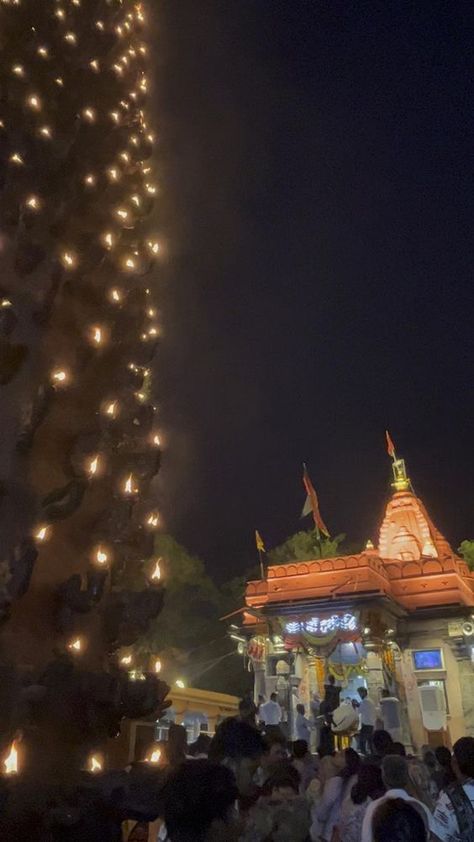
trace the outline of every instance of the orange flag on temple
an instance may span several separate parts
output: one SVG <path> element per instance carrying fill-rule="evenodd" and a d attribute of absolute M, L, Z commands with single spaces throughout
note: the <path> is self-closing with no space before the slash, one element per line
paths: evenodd
<path fill-rule="evenodd" d="M 388 431 L 388 430 L 385 431 L 387 445 L 387 449 L 388 455 L 393 459 L 397 458 L 396 457 L 395 452 L 395 446 L 392 440 Z"/>
<path fill-rule="evenodd" d="M 320 514 L 318 498 L 314 487 L 309 476 L 306 465 L 303 465 L 304 469 L 303 476 L 303 481 L 307 495 L 307 498 L 302 513 L 302 518 L 312 512 L 316 529 L 326 537 L 330 538 L 330 534 Z"/>

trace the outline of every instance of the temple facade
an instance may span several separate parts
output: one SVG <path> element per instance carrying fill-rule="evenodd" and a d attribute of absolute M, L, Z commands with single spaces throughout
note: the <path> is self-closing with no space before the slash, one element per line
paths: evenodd
<path fill-rule="evenodd" d="M 393 457 L 393 490 L 380 527 L 377 547 L 370 542 L 360 554 L 268 566 L 265 579 L 248 582 L 240 627 L 233 628 L 255 677 L 255 699 L 276 690 L 290 726 L 296 701 L 307 705 L 315 692 L 323 699 L 328 674 L 334 675 L 344 698 L 357 698 L 357 687 L 364 685 L 377 704 L 384 688 L 400 700 L 402 736 L 407 746 L 415 749 L 426 743 L 452 745 L 461 735 L 474 735 L 474 575 L 432 522 L 421 500 L 414 494 L 403 460 Z"/>

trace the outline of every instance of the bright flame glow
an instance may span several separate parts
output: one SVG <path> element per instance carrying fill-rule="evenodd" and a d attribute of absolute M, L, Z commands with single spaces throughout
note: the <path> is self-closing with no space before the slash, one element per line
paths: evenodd
<path fill-rule="evenodd" d="M 36 111 L 40 111 L 42 106 L 41 101 L 38 95 L 34 94 L 31 94 L 27 99 L 27 104 L 32 110 Z"/>
<path fill-rule="evenodd" d="M 39 197 L 35 195 L 31 195 L 26 199 L 25 203 L 27 207 L 33 210 L 39 210 L 41 206 L 41 203 Z"/>
<path fill-rule="evenodd" d="M 121 303 L 123 300 L 123 294 L 121 290 L 117 288 L 112 288 L 110 291 L 109 296 L 111 300 L 115 303 Z"/>
<path fill-rule="evenodd" d="M 84 183 L 88 186 L 95 186 L 96 182 L 96 177 L 94 174 L 90 173 L 84 177 Z"/>
<path fill-rule="evenodd" d="M 94 774 L 103 771 L 103 762 L 102 758 L 97 755 L 91 755 L 88 762 L 88 771 Z"/>
<path fill-rule="evenodd" d="M 109 559 L 109 555 L 101 545 L 99 545 L 96 550 L 94 556 L 94 561 L 101 566 L 106 565 Z"/>
<path fill-rule="evenodd" d="M 156 561 L 154 569 L 150 577 L 151 581 L 156 582 L 160 580 L 161 580 L 161 563 L 162 559 L 161 558 Z"/>
<path fill-rule="evenodd" d="M 118 409 L 118 401 L 114 400 L 106 404 L 105 407 L 104 411 L 106 415 L 114 419 L 117 415 Z"/>
<path fill-rule="evenodd" d="M 62 369 L 54 369 L 51 374 L 51 379 L 54 384 L 65 385 L 68 380 L 68 374 L 66 370 Z"/>
<path fill-rule="evenodd" d="M 100 461 L 99 459 L 99 455 L 97 455 L 89 462 L 88 466 L 87 471 L 90 476 L 94 476 L 97 474 L 99 467 Z"/>
<path fill-rule="evenodd" d="M 95 122 L 96 118 L 96 113 L 95 109 L 91 107 L 86 107 L 88 108 L 83 109 L 82 114 L 83 118 L 88 122 L 91 123 Z"/>
<path fill-rule="evenodd" d="M 96 346 L 103 344 L 104 340 L 104 329 L 99 326 L 93 326 L 91 329 L 91 340 Z"/>
<path fill-rule="evenodd" d="M 155 748 L 150 754 L 146 761 L 147 762 L 154 764 L 158 764 L 160 762 L 162 754 L 161 750 L 159 748 Z"/>
<path fill-rule="evenodd" d="M 109 231 L 104 234 L 102 238 L 102 241 L 106 248 L 110 249 L 113 247 L 114 243 L 114 238 L 113 234 Z"/>
<path fill-rule="evenodd" d="M 73 253 L 69 251 L 64 251 L 61 256 L 61 261 L 65 267 L 71 269 L 75 267 L 77 263 L 77 259 Z"/>
<path fill-rule="evenodd" d="M 158 242 L 156 241 L 151 240 L 147 242 L 147 246 L 149 250 L 152 254 L 156 255 L 158 254 L 160 250 L 160 246 Z"/>
<path fill-rule="evenodd" d="M 12 66 L 12 72 L 16 75 L 20 77 L 24 77 L 25 75 L 24 67 L 21 65 L 17 64 Z"/>
<path fill-rule="evenodd" d="M 162 668 L 162 663 L 160 659 L 158 657 L 155 661 L 154 666 L 154 670 L 156 674 L 159 674 L 161 672 Z"/>
<path fill-rule="evenodd" d="M 146 521 L 147 525 L 152 528 L 154 529 L 158 527 L 159 525 L 159 516 L 156 512 L 151 512 Z"/>
<path fill-rule="evenodd" d="M 38 132 L 40 136 L 49 139 L 51 139 L 52 135 L 52 132 L 50 127 L 46 125 L 44 125 L 39 128 Z"/>
<path fill-rule="evenodd" d="M 68 644 L 68 648 L 71 652 L 76 653 L 80 653 L 82 650 L 82 643 L 81 638 L 78 637 L 73 640 Z"/>
<path fill-rule="evenodd" d="M 34 536 L 37 541 L 44 542 L 48 539 L 49 535 L 50 528 L 46 525 L 42 525 L 37 528 L 37 530 L 34 534 Z"/>
<path fill-rule="evenodd" d="M 3 763 L 6 776 L 7 775 L 12 775 L 18 773 L 18 751 L 15 740 L 11 745 L 9 753 L 5 759 Z"/>
<path fill-rule="evenodd" d="M 128 478 L 125 481 L 123 486 L 123 490 L 125 494 L 129 494 L 129 495 L 137 493 L 137 489 L 135 486 L 134 481 L 133 474 L 130 474 Z"/>
<path fill-rule="evenodd" d="M 175 684 L 178 688 L 183 689 L 185 688 L 185 684 L 184 680 L 180 679 L 179 679 L 177 680 L 176 680 Z"/>
<path fill-rule="evenodd" d="M 22 156 L 18 153 L 16 152 L 11 154 L 9 160 L 13 163 L 20 165 L 24 164 L 24 160 Z"/>
<path fill-rule="evenodd" d="M 132 664 L 132 655 L 130 654 L 125 656 L 124 656 L 120 659 L 120 663 L 125 666 L 128 666 Z"/>

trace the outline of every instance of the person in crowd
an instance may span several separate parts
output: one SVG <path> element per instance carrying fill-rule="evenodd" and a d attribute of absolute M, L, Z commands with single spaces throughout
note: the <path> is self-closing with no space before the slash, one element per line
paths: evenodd
<path fill-rule="evenodd" d="M 452 763 L 453 771 L 456 777 L 456 782 L 442 791 L 434 809 L 433 832 L 434 838 L 443 842 L 472 842 L 474 838 L 474 737 L 462 737 L 454 744 Z"/>
<path fill-rule="evenodd" d="M 372 737 L 372 752 L 368 759 L 370 762 L 381 766 L 384 757 L 393 753 L 393 742 L 391 736 L 387 731 L 381 729 L 373 732 Z"/>
<path fill-rule="evenodd" d="M 435 753 L 433 749 L 427 745 L 422 747 L 422 756 L 423 762 L 426 768 L 429 780 L 428 784 L 431 802 L 430 809 L 433 809 L 435 803 L 440 791 L 436 781 L 436 773 L 438 766 Z"/>
<path fill-rule="evenodd" d="M 397 798 L 392 798 L 384 801 L 375 810 L 372 822 L 372 842 L 428 842 L 429 834 L 425 821 L 419 810 L 410 803 L 405 800 Z"/>
<path fill-rule="evenodd" d="M 369 804 L 382 796 L 386 791 L 383 783 L 381 769 L 376 765 L 368 763 L 362 763 L 359 769 L 357 779 L 350 792 L 350 797 L 345 799 L 342 805 L 340 818 L 338 822 L 338 834 L 341 842 L 360 842 L 361 838 L 363 818 Z"/>
<path fill-rule="evenodd" d="M 403 743 L 397 741 L 392 743 L 391 749 L 390 753 L 395 754 L 402 757 L 406 757 L 407 755 L 406 749 Z"/>
<path fill-rule="evenodd" d="M 147 822 L 137 822 L 131 830 L 128 836 L 127 842 L 149 842 L 149 826 Z"/>
<path fill-rule="evenodd" d="M 247 694 L 239 703 L 239 719 L 244 722 L 246 722 L 252 726 L 256 728 L 257 707 L 251 697 Z"/>
<path fill-rule="evenodd" d="M 184 762 L 187 756 L 187 739 L 186 730 L 184 726 L 171 723 L 169 729 L 167 742 L 163 745 L 167 764 L 173 768 Z"/>
<path fill-rule="evenodd" d="M 327 683 L 324 685 L 325 693 L 324 699 L 320 704 L 320 713 L 327 717 L 330 714 L 340 705 L 340 696 L 341 688 L 336 685 L 334 676 L 331 673 L 328 677 Z"/>
<path fill-rule="evenodd" d="M 319 833 L 319 838 L 325 842 L 331 842 L 333 831 L 339 819 L 344 798 L 349 795 L 357 779 L 357 775 L 360 765 L 360 757 L 354 749 L 349 748 L 342 752 L 339 752 L 335 759 L 336 763 L 339 767 L 337 774 L 329 779 L 325 784 L 320 801 L 313 812 L 312 836 L 318 838 L 315 833 Z"/>
<path fill-rule="evenodd" d="M 380 707 L 381 716 L 383 724 L 383 729 L 387 731 L 395 742 L 401 742 L 402 730 L 400 708 L 400 700 L 387 689 L 383 689 L 381 694 Z"/>
<path fill-rule="evenodd" d="M 165 786 L 164 797 L 164 827 L 158 837 L 169 842 L 225 842 L 237 842 L 240 835 L 241 827 L 235 807 L 238 791 L 235 778 L 231 771 L 222 765 L 203 760 L 185 762 L 172 772 Z"/>
<path fill-rule="evenodd" d="M 357 691 L 361 699 L 359 707 L 360 720 L 361 724 L 359 740 L 359 746 L 361 753 L 366 755 L 372 753 L 372 738 L 374 731 L 377 715 L 377 709 L 375 704 L 368 696 L 367 688 L 360 686 Z"/>
<path fill-rule="evenodd" d="M 264 724 L 266 732 L 273 729 L 279 728 L 282 718 L 282 710 L 277 700 L 277 695 L 274 691 L 270 696 L 269 700 L 260 706 L 259 715 L 261 720 Z"/>
<path fill-rule="evenodd" d="M 294 767 L 287 761 L 279 766 L 265 784 L 262 795 L 247 816 L 245 830 L 240 838 L 240 842 L 263 842 L 268 840 L 286 842 L 305 842 L 309 839 L 310 817 L 309 805 L 305 798 L 299 795 L 300 785 L 300 777 Z"/>
<path fill-rule="evenodd" d="M 440 746 L 435 749 L 435 755 L 437 763 L 437 768 L 432 775 L 438 788 L 439 792 L 445 789 L 452 784 L 456 782 L 456 777 L 452 768 L 452 756 L 450 750 L 445 746 Z"/>
<path fill-rule="evenodd" d="M 281 764 L 288 761 L 288 754 L 286 740 L 283 734 L 275 731 L 265 736 L 263 742 L 264 751 L 260 759 L 260 765 L 256 775 L 256 780 L 259 786 L 263 787 L 266 782 Z"/>
<path fill-rule="evenodd" d="M 309 746 L 311 735 L 311 729 L 312 725 L 309 719 L 305 715 L 305 709 L 304 705 L 300 703 L 296 705 L 295 730 L 297 740 L 304 740 Z"/>
<path fill-rule="evenodd" d="M 314 691 L 310 703 L 310 711 L 312 723 L 312 744 L 310 744 L 311 751 L 317 751 L 320 741 L 320 732 L 323 719 L 320 709 L 321 701 L 319 694 Z"/>
<path fill-rule="evenodd" d="M 239 792 L 240 809 L 244 810 L 255 801 L 259 794 L 259 790 L 254 780 L 255 775 L 259 766 L 266 747 L 264 740 L 259 731 L 248 724 L 240 721 L 236 718 L 227 718 L 219 725 L 209 747 L 209 760 L 222 764 L 233 771 Z"/>
<path fill-rule="evenodd" d="M 211 737 L 205 733 L 201 733 L 195 742 L 191 743 L 188 748 L 188 756 L 189 756 L 195 759 L 202 759 L 208 757 L 209 748 L 211 741 Z"/>
<path fill-rule="evenodd" d="M 319 804 L 327 782 L 340 771 L 341 764 L 337 762 L 335 755 L 326 755 L 320 759 L 317 777 L 312 780 L 308 786 L 306 792 L 306 796 L 314 809 Z M 313 809 L 313 816 L 316 814 Z M 312 822 L 315 823 L 316 819 Z"/>
<path fill-rule="evenodd" d="M 422 749 L 423 757 L 411 756 L 408 759 L 408 770 L 411 787 L 411 794 L 426 805 L 431 812 L 434 807 L 438 793 L 434 784 L 431 778 L 430 771 L 424 760 L 424 754 Z M 430 747 L 425 747 L 425 751 Z"/>
<path fill-rule="evenodd" d="M 363 821 L 362 827 L 361 842 L 373 842 L 373 817 L 377 808 L 387 800 L 394 799 L 401 799 L 409 802 L 418 810 L 423 818 L 427 832 L 429 832 L 431 824 L 431 813 L 424 803 L 414 798 L 409 795 L 410 781 L 408 770 L 408 759 L 396 755 L 386 755 L 382 762 L 382 779 L 387 791 L 382 797 L 368 805 Z"/>
<path fill-rule="evenodd" d="M 310 783 L 317 775 L 317 771 L 318 765 L 308 750 L 308 743 L 304 740 L 296 740 L 293 744 L 293 757 L 292 764 L 299 774 L 301 779 L 301 792 L 305 793 Z"/>

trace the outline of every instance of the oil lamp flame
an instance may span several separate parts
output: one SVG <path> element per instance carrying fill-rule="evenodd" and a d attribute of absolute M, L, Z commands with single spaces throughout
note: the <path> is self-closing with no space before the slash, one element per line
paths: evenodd
<path fill-rule="evenodd" d="M 88 472 L 90 476 L 95 476 L 97 473 L 99 466 L 99 457 L 97 454 L 90 462 L 88 468 Z"/>
<path fill-rule="evenodd" d="M 98 565 L 105 565 L 108 561 L 109 556 L 107 552 L 103 549 L 103 547 L 99 545 L 97 548 L 95 555 L 95 559 Z"/>
<path fill-rule="evenodd" d="M 162 668 L 162 663 L 160 659 L 158 657 L 155 661 L 154 666 L 154 670 L 156 674 L 159 674 L 161 672 Z"/>
<path fill-rule="evenodd" d="M 103 763 L 101 759 L 98 755 L 91 755 L 89 761 L 88 768 L 91 773 L 97 773 L 102 771 L 103 767 Z"/>
<path fill-rule="evenodd" d="M 161 758 L 161 754 L 162 754 L 160 749 L 154 749 L 150 754 L 148 758 L 147 757 L 147 762 L 154 764 L 158 764 L 160 762 Z"/>
<path fill-rule="evenodd" d="M 11 745 L 10 750 L 8 755 L 4 761 L 4 769 L 6 775 L 12 775 L 18 773 L 18 751 L 15 740 Z"/>
<path fill-rule="evenodd" d="M 77 653 L 81 652 L 82 648 L 82 642 L 80 638 L 77 638 L 72 641 L 71 642 L 68 647 L 71 652 Z"/>
<path fill-rule="evenodd" d="M 152 582 L 156 582 L 160 581 L 161 577 L 161 559 L 158 559 L 155 564 L 155 566 L 150 578 Z"/>

